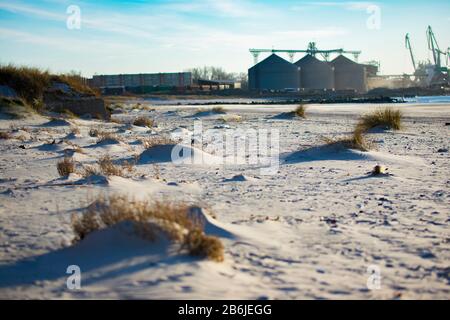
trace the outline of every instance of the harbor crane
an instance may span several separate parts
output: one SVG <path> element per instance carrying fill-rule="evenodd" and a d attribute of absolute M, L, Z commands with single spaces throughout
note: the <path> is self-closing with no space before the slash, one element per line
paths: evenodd
<path fill-rule="evenodd" d="M 315 42 L 309 42 L 307 50 L 294 50 L 272 49 L 249 49 L 250 53 L 254 56 L 254 64 L 258 64 L 259 56 L 262 53 L 287 53 L 292 64 L 294 62 L 294 58 L 296 53 L 304 53 L 309 54 L 315 57 L 316 55 L 320 54 L 325 61 L 329 61 L 330 55 L 333 54 L 352 54 L 355 60 L 357 61 L 361 51 L 349 51 L 342 49 L 320 50 L 317 47 Z"/>
<path fill-rule="evenodd" d="M 441 71 L 447 71 L 447 67 L 443 68 L 441 62 L 441 55 L 444 55 L 446 58 L 446 66 L 448 67 L 450 51 L 450 48 L 447 49 L 447 52 L 445 52 L 440 49 L 433 31 L 431 27 L 432 26 L 428 26 L 427 31 L 427 35 L 428 49 L 432 52 L 434 64 L 436 66 L 436 70 Z"/>
<path fill-rule="evenodd" d="M 409 34 L 406 34 L 405 39 L 405 45 L 408 50 L 409 50 L 414 70 L 415 73 L 417 69 L 416 67 L 416 64 L 412 48 L 410 40 L 410 38 Z"/>
<path fill-rule="evenodd" d="M 437 86 L 448 85 L 450 81 L 448 76 L 449 72 L 448 67 L 450 58 L 450 48 L 445 52 L 440 49 L 431 26 L 428 26 L 426 33 L 428 49 L 432 52 L 433 60 L 427 62 L 421 61 L 417 62 L 414 55 L 409 34 L 406 34 L 405 39 L 405 45 L 407 50 L 409 50 L 410 57 L 413 65 L 415 81 L 421 86 Z M 442 66 L 442 62 L 441 58 L 444 54 L 446 66 Z"/>

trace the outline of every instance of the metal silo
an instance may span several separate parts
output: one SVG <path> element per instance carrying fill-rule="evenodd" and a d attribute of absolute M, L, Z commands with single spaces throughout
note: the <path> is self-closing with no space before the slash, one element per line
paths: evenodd
<path fill-rule="evenodd" d="M 340 55 L 330 63 L 334 66 L 335 84 L 335 90 L 354 90 L 359 93 L 363 93 L 367 92 L 367 82 L 366 71 L 365 66 L 357 63 L 349 59 L 342 55 Z"/>
<path fill-rule="evenodd" d="M 248 70 L 249 82 L 249 90 L 274 90 L 295 89 L 299 89 L 300 85 L 300 76 L 298 67 L 291 63 L 274 54 L 265 59 Z"/>
<path fill-rule="evenodd" d="M 333 66 L 332 66 L 326 62 L 321 61 L 309 54 L 304 57 L 295 63 L 300 69 L 301 80 L 300 87 L 306 89 L 334 89 L 334 77 Z"/>

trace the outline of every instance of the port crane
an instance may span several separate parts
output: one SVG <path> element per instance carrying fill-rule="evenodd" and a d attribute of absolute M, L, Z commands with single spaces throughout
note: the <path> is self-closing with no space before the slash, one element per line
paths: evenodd
<path fill-rule="evenodd" d="M 440 49 L 431 26 L 428 26 L 426 33 L 427 39 L 428 49 L 432 52 L 433 62 L 430 61 L 426 62 L 417 62 L 414 56 L 409 34 L 406 34 L 405 39 L 405 45 L 407 50 L 409 51 L 414 70 L 414 74 L 415 80 L 419 85 L 424 86 L 444 85 L 449 83 L 448 75 L 449 71 L 448 69 L 450 58 L 450 48 L 445 52 Z M 445 55 L 445 68 L 442 64 L 441 56 Z"/>
<path fill-rule="evenodd" d="M 352 54 L 355 60 L 357 61 L 362 51 L 350 51 L 342 49 L 320 50 L 317 47 L 315 42 L 309 42 L 307 50 L 294 50 L 272 49 L 249 49 L 250 53 L 254 56 L 254 64 L 258 64 L 259 55 L 262 53 L 287 53 L 292 64 L 294 62 L 294 58 L 296 53 L 304 53 L 309 54 L 315 57 L 316 55 L 320 54 L 325 61 L 329 61 L 330 55 L 333 54 Z"/>
<path fill-rule="evenodd" d="M 432 26 L 428 26 L 427 31 L 427 35 L 428 49 L 432 52 L 434 64 L 435 65 L 437 70 L 440 71 L 447 71 L 447 67 L 443 68 L 441 64 L 441 55 L 444 55 L 446 58 L 446 66 L 448 67 L 450 52 L 450 48 L 447 49 L 447 52 L 445 52 L 440 49 L 433 31 L 431 27 Z"/>
<path fill-rule="evenodd" d="M 415 73 L 417 69 L 416 67 L 416 64 L 412 48 L 410 39 L 409 32 L 405 37 L 405 45 L 406 47 L 409 51 L 413 66 Z"/>

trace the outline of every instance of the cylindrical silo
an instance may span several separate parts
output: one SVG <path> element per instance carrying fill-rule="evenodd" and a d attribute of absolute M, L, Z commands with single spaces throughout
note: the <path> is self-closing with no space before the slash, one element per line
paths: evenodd
<path fill-rule="evenodd" d="M 367 92 L 367 84 L 366 71 L 365 66 L 357 63 L 349 59 L 342 55 L 340 55 L 331 62 L 334 67 L 335 82 L 335 86 L 336 90 L 354 90 L 359 93 L 363 93 Z"/>
<path fill-rule="evenodd" d="M 295 89 L 299 89 L 300 85 L 300 76 L 298 67 L 291 63 L 274 54 L 273 54 L 248 70 L 249 84 L 249 90 L 274 90 Z"/>
<path fill-rule="evenodd" d="M 304 57 L 295 63 L 300 68 L 301 80 L 300 87 L 306 89 L 322 90 L 323 89 L 334 89 L 334 79 L 333 66 L 332 66 L 326 62 L 321 61 L 309 54 Z"/>

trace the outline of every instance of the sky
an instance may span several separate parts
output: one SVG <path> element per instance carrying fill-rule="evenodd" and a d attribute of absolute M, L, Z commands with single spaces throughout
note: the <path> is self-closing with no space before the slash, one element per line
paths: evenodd
<path fill-rule="evenodd" d="M 0 63 L 11 63 L 38 67 L 57 72 L 79 72 L 86 76 L 97 74 L 170 72 L 181 72 L 193 67 L 208 66 L 222 67 L 229 72 L 246 72 L 253 64 L 253 57 L 249 52 L 249 48 L 286 49 L 302 50 L 307 48 L 309 42 L 314 41 L 319 49 L 330 49 L 361 50 L 359 62 L 380 61 L 382 74 L 412 73 L 412 64 L 404 42 L 405 34 L 409 32 L 417 61 L 431 59 L 431 54 L 427 48 L 426 27 L 431 24 L 442 51 L 450 46 L 450 0 L 432 0 L 424 1 L 410 0 L 365 2 L 353 1 L 238 0 L 147 0 L 106 0 L 88 1 L 66 0 L 44 0 L 26 1 L 0 0 Z M 297 54 L 294 59 L 300 59 L 303 55 Z M 288 59 L 287 55 L 280 54 L 283 58 Z M 268 56 L 263 54 L 260 60 Z"/>

